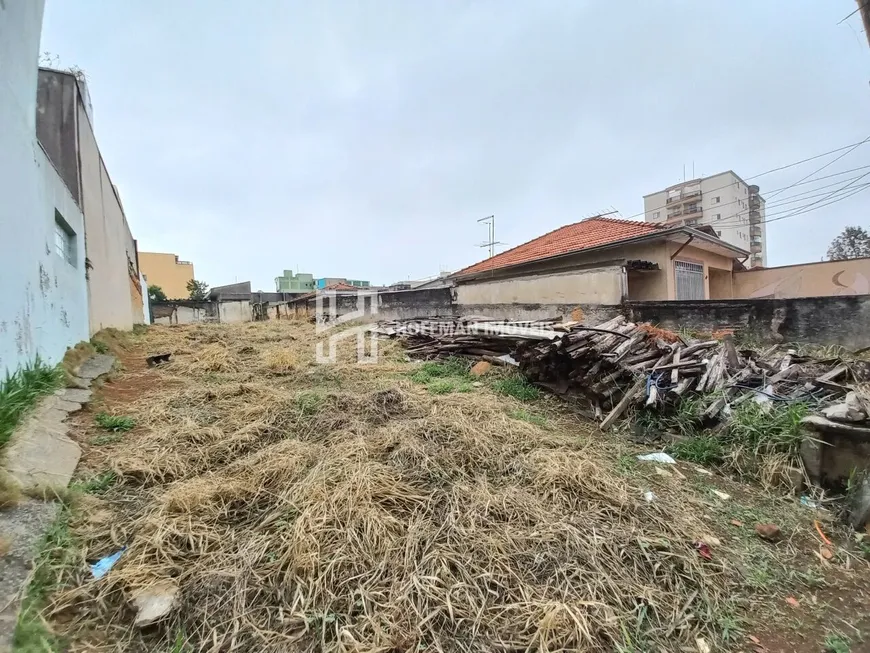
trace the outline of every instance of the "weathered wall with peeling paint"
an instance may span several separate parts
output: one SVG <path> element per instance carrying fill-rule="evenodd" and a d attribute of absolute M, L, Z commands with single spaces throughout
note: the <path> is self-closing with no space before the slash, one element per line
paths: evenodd
<path fill-rule="evenodd" d="M 59 362 L 67 348 L 88 336 L 86 283 L 84 273 L 84 220 L 71 194 L 37 141 L 35 121 L 36 109 L 37 64 L 44 2 L 40 0 L 6 0 L 0 7 L 0 61 L 4 62 L 0 82 L 0 231 L 3 235 L 0 246 L 0 368 L 0 375 L 32 361 L 38 355 L 50 364 Z M 57 214 L 70 230 L 73 246 L 66 255 L 59 254 L 55 245 L 55 227 Z"/>

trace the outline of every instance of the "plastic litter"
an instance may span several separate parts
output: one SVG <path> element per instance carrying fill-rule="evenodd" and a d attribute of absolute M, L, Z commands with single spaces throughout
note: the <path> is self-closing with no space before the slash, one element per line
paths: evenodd
<path fill-rule="evenodd" d="M 649 503 L 651 503 L 656 499 L 656 495 L 651 491 L 646 491 L 643 495 L 644 499 Z"/>
<path fill-rule="evenodd" d="M 92 574 L 95 579 L 99 579 L 106 575 L 117 562 L 126 549 L 126 546 L 116 552 L 105 557 L 99 560 L 90 566 Z"/>
<path fill-rule="evenodd" d="M 807 496 L 801 496 L 800 501 L 801 505 L 813 509 L 819 508 L 819 503 Z"/>
<path fill-rule="evenodd" d="M 669 455 L 663 452 L 656 452 L 648 454 L 638 455 L 637 459 L 641 461 L 652 462 L 657 462 L 667 464 L 676 464 L 676 460 Z"/>

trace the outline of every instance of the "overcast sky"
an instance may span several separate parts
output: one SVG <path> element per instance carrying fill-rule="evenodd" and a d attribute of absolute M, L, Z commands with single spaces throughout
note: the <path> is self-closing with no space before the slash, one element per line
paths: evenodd
<path fill-rule="evenodd" d="M 384 283 L 429 276 L 482 259 L 486 228 L 475 220 L 495 213 L 498 240 L 514 246 L 550 230 L 613 207 L 626 217 L 643 212 L 642 196 L 682 180 L 684 166 L 703 176 L 731 168 L 743 178 L 870 137 L 870 50 L 858 15 L 836 25 L 856 7 L 854 0 L 649 1 L 387 0 L 350 1 L 232 0 L 47 0 L 41 49 L 59 57 L 60 66 L 79 66 L 87 74 L 99 144 L 141 250 L 171 252 L 194 262 L 197 277 L 215 285 L 251 279 L 255 289 L 274 290 L 273 278 L 286 268 Z M 767 224 L 769 266 L 816 260 L 846 224 L 870 225 L 870 190 L 816 211 Z M 798 180 L 833 157 L 758 178 L 763 197 Z M 821 175 L 870 164 L 870 142 L 826 169 Z M 806 185 L 780 193 L 777 201 L 814 187 Z"/>

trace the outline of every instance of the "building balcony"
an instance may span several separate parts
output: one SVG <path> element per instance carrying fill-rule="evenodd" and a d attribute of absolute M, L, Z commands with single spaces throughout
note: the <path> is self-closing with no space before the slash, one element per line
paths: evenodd
<path fill-rule="evenodd" d="M 762 230 L 760 225 L 752 225 L 750 228 L 750 234 L 753 238 L 758 237 L 756 238 L 761 238 L 762 234 Z"/>
<path fill-rule="evenodd" d="M 760 244 L 754 244 L 754 243 L 750 245 L 750 252 L 753 254 L 761 254 L 762 252 L 762 245 Z"/>
<path fill-rule="evenodd" d="M 701 198 L 701 190 L 692 190 L 690 191 L 684 191 L 675 196 L 671 196 L 666 199 L 666 205 L 671 206 L 675 206 L 683 203 L 689 200 Z"/>

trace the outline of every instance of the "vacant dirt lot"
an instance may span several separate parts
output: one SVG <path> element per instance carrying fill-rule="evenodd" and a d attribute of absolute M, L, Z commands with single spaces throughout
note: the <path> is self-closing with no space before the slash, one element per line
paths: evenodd
<path fill-rule="evenodd" d="M 41 610 L 54 633 L 73 650 L 222 651 L 654 651 L 757 650 L 749 635 L 772 651 L 822 651 L 824 640 L 866 651 L 868 571 L 860 550 L 829 514 L 684 464 L 673 466 L 636 461 L 642 450 L 620 435 L 601 435 L 555 400 L 498 369 L 477 380 L 460 365 L 409 363 L 395 343 L 381 343 L 379 364 L 356 365 L 355 340 L 344 342 L 335 365 L 315 365 L 313 325 L 287 322 L 152 328 L 121 351 L 125 369 L 102 389 L 102 399 L 77 418 L 77 436 L 85 449 L 61 554 L 46 553 L 38 578 L 45 582 Z M 134 597 L 157 585 L 178 591 L 172 610 L 154 625 L 136 629 Z M 126 547 L 114 569 L 95 581 L 85 564 Z M 753 531 L 756 522 L 775 522 L 785 535 L 779 543 L 762 542 Z M 147 369 L 144 354 L 173 351 L 171 363 Z M 826 560 L 814 521 L 835 541 Z"/>

